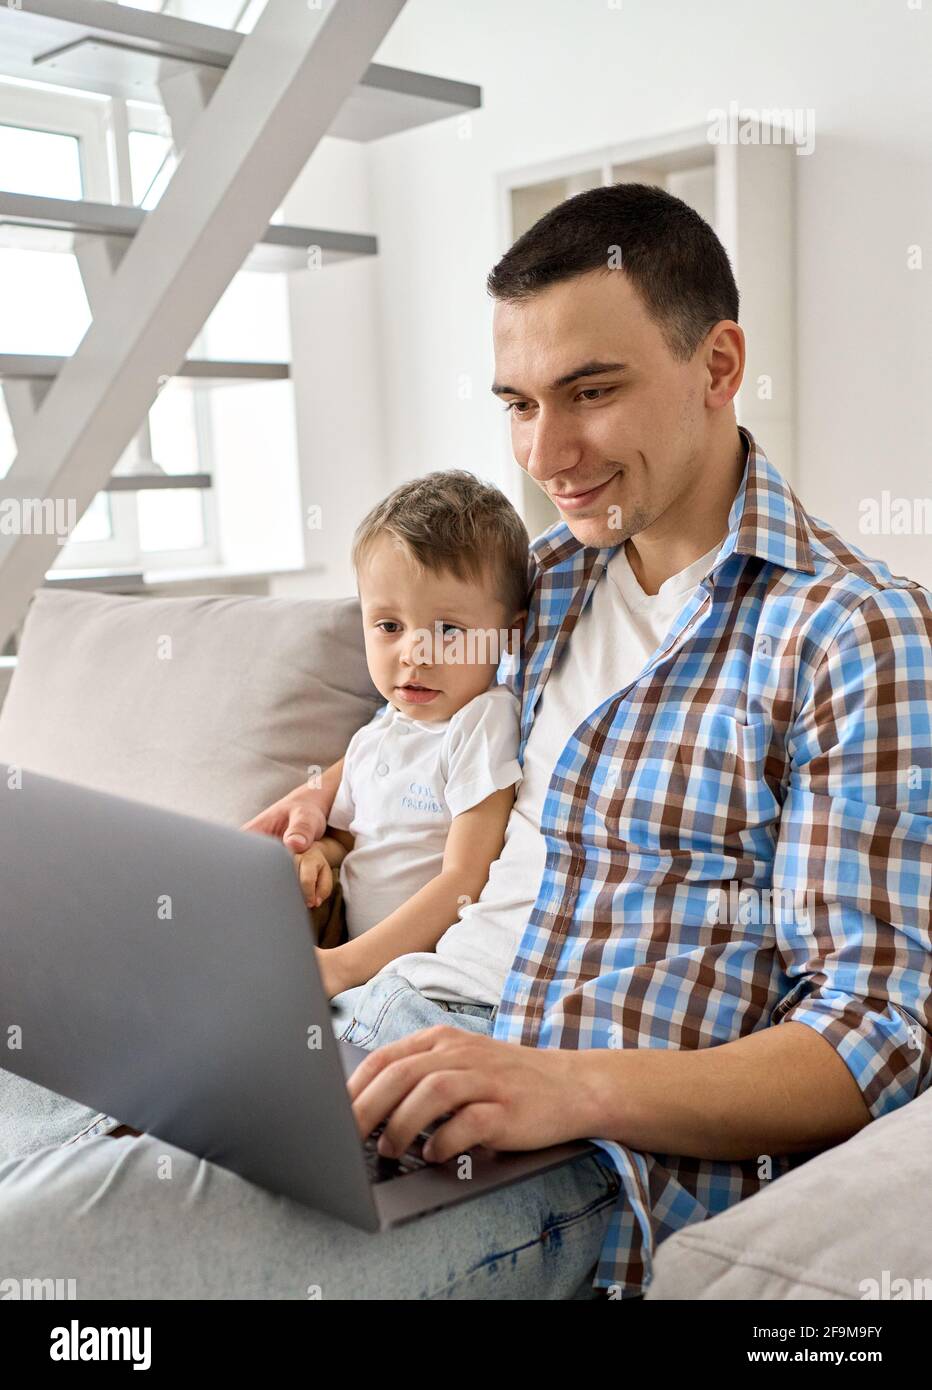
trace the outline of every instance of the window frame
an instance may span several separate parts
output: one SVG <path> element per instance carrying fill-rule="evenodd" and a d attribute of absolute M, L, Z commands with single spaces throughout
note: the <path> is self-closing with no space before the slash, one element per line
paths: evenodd
<path fill-rule="evenodd" d="M 130 130 L 172 136 L 167 114 L 159 106 L 3 77 L 0 81 L 0 124 L 76 138 L 83 200 L 133 205 L 128 136 Z M 198 489 L 204 533 L 204 544 L 198 548 L 145 551 L 140 550 L 137 501 L 141 494 L 128 491 L 108 493 L 112 533 L 109 540 L 78 542 L 63 547 L 53 567 L 69 570 L 125 570 L 192 569 L 217 565 L 220 561 L 215 488 Z M 210 386 L 193 386 L 198 470 L 215 476 L 208 394 Z M 201 337 L 191 346 L 196 353 Z"/>

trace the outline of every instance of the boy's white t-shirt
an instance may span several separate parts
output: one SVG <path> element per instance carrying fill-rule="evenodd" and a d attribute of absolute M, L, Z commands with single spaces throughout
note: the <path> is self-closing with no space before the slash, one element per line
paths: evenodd
<path fill-rule="evenodd" d="M 659 647 L 697 584 L 707 575 L 719 551 L 720 544 L 684 570 L 668 579 L 655 596 L 644 593 L 620 545 L 594 590 L 538 700 L 525 751 L 522 780 L 508 824 L 502 855 L 492 864 L 488 880 L 476 903 L 465 906 L 432 952 L 408 953 L 389 963 L 379 973 L 399 973 L 428 998 L 497 1006 L 539 890 L 545 865 L 545 841 L 539 829 L 543 806 L 555 764 L 575 729 L 610 696 L 631 684 Z"/>
<path fill-rule="evenodd" d="M 440 872 L 451 820 L 479 803 L 495 791 L 519 782 L 523 774 L 516 757 L 519 741 L 519 704 L 505 686 L 495 686 L 472 699 L 445 722 L 420 721 L 387 704 L 352 738 L 345 754 L 342 778 L 328 820 L 333 827 L 348 830 L 355 838 L 354 848 L 344 858 L 340 870 L 349 937 L 357 937 L 393 912 Z"/>

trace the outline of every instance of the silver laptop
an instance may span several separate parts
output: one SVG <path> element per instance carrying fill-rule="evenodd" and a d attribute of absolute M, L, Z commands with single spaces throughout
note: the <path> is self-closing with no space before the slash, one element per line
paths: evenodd
<path fill-rule="evenodd" d="M 385 1160 L 376 1153 L 377 1135 L 360 1141 L 345 1081 L 366 1052 L 336 1039 L 316 963 L 310 924 L 290 854 L 278 840 L 175 814 L 24 770 L 18 788 L 0 785 L 0 1066 L 231 1170 L 267 1188 L 374 1232 L 573 1160 L 594 1146 L 579 1141 L 521 1154 L 473 1149 L 470 1177 L 460 1177 L 457 1160 L 428 1165 L 419 1154 L 423 1135 L 400 1160 Z"/>

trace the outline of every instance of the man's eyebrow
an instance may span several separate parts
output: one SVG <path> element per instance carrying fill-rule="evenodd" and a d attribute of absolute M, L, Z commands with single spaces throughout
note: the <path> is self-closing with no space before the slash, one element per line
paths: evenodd
<path fill-rule="evenodd" d="M 548 389 L 556 391 L 580 379 L 612 372 L 624 371 L 628 369 L 628 364 L 617 362 L 607 362 L 595 360 L 586 362 L 579 367 L 553 381 Z M 513 395 L 520 396 L 524 394 L 518 389 L 508 385 L 493 383 L 491 390 L 495 395 Z"/>

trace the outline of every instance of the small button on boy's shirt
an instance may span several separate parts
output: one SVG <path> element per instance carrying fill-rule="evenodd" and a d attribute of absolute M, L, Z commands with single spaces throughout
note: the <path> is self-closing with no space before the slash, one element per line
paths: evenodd
<path fill-rule="evenodd" d="M 447 838 L 453 818 L 483 801 L 495 791 L 521 781 L 521 769 L 516 757 L 519 741 L 519 704 L 505 686 L 494 686 L 464 705 L 448 721 L 420 721 L 386 704 L 351 740 L 344 759 L 343 774 L 328 821 L 335 828 L 348 830 L 355 838 L 354 848 L 346 856 L 339 870 L 349 934 L 353 938 L 380 922 L 440 872 Z"/>

